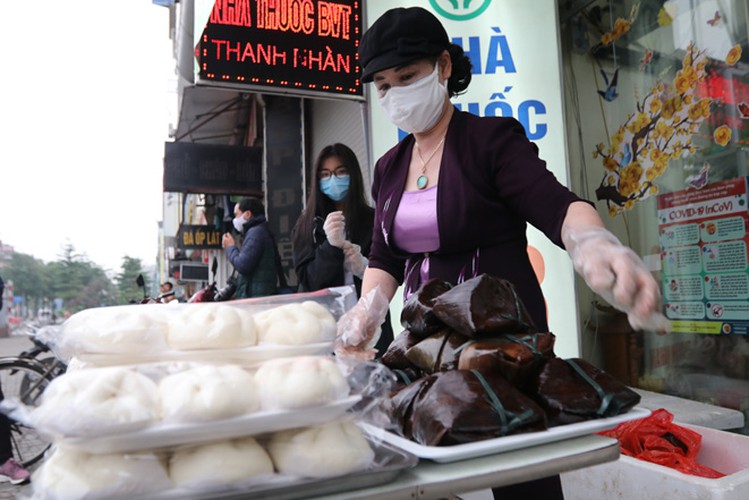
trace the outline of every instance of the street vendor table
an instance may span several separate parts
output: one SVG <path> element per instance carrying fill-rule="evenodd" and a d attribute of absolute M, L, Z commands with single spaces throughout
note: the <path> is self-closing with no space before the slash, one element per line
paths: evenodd
<path fill-rule="evenodd" d="M 350 489 L 346 491 L 317 497 L 305 497 L 297 492 L 292 496 L 287 495 L 275 496 L 269 492 L 264 492 L 261 498 L 274 500 L 303 498 L 332 499 L 433 499 L 444 498 L 450 495 L 518 483 L 617 460 L 619 456 L 619 445 L 617 440 L 596 435 L 588 435 L 498 454 L 447 463 L 437 463 L 422 459 L 418 465 L 399 474 L 392 482 L 362 489 Z M 200 497 L 228 499 L 252 498 L 252 492 L 235 493 Z"/>
<path fill-rule="evenodd" d="M 523 482 L 619 459 L 619 445 L 616 440 L 595 435 L 588 436 L 488 456 L 448 463 L 438 463 L 422 460 L 415 468 L 405 471 L 392 483 L 362 490 L 354 490 L 336 495 L 326 495 L 325 499 L 416 499 L 433 499 L 444 498 L 449 495 Z"/>

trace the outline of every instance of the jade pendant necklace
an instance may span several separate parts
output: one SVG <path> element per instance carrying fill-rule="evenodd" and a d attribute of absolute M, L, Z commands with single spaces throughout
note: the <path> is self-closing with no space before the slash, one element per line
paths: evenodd
<path fill-rule="evenodd" d="M 432 159 L 445 141 L 445 135 L 426 160 L 423 159 L 419 145 L 415 142 L 418 157 L 422 165 L 421 175 L 417 178 L 416 185 L 419 190 L 423 190 L 427 187 L 429 180 L 426 174 L 426 169 L 428 164 Z"/>

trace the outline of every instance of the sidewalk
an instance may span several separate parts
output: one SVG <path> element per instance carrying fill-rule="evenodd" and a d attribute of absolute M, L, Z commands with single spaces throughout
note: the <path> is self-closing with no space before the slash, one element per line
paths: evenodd
<path fill-rule="evenodd" d="M 15 500 L 21 498 L 30 498 L 32 494 L 32 487 L 30 483 L 22 485 L 13 485 L 7 482 L 5 483 L 0 483 L 0 500 Z M 36 465 L 29 470 L 33 473 L 36 467 Z"/>

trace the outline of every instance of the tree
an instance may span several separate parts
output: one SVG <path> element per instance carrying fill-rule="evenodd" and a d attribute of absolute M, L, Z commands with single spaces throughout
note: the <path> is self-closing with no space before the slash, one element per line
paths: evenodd
<path fill-rule="evenodd" d="M 14 252 L 11 257 L 10 263 L 3 269 L 4 280 L 13 282 L 15 295 L 24 297 L 28 307 L 36 309 L 48 292 L 49 288 L 49 281 L 43 261 L 37 259 L 30 255 Z"/>
<path fill-rule="evenodd" d="M 114 286 L 103 269 L 89 261 L 85 256 L 77 253 L 73 245 L 68 244 L 64 248 L 58 260 L 48 264 L 30 255 L 13 252 L 10 263 L 3 271 L 5 278 L 13 281 L 15 295 L 24 295 L 28 309 L 33 313 L 42 307 L 51 307 L 54 299 L 62 299 L 64 309 L 72 313 L 88 308 L 104 305 L 112 305 L 114 301 Z"/>
<path fill-rule="evenodd" d="M 68 244 L 63 249 L 62 253 L 57 261 L 47 265 L 51 283 L 50 298 L 62 298 L 65 309 L 74 312 L 87 308 L 113 304 L 113 285 L 102 268 L 93 263 L 84 255 L 78 254 L 72 244 Z"/>
<path fill-rule="evenodd" d="M 142 263 L 140 259 L 124 256 L 120 270 L 115 279 L 117 287 L 117 302 L 121 304 L 126 304 L 133 300 L 138 300 L 142 297 L 143 293 L 136 283 L 137 278 L 139 274 L 144 274 Z"/>

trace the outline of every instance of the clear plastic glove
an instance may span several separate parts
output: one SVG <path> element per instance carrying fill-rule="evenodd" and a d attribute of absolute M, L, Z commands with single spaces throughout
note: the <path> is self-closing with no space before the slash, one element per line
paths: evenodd
<path fill-rule="evenodd" d="M 334 211 L 327 216 L 323 226 L 326 237 L 331 246 L 342 248 L 345 240 L 345 219 L 341 211 Z"/>
<path fill-rule="evenodd" d="M 387 297 L 378 286 L 360 298 L 356 305 L 339 319 L 337 325 L 337 336 L 335 346 L 335 353 L 339 356 L 367 360 L 373 360 L 376 353 L 374 347 L 379 339 L 381 332 L 381 325 L 385 320 L 389 306 L 389 301 Z"/>
<path fill-rule="evenodd" d="M 368 264 L 368 259 L 362 255 L 360 246 L 347 241 L 345 241 L 343 246 L 344 256 L 344 269 L 345 269 L 351 272 L 357 277 L 361 279 Z"/>
<path fill-rule="evenodd" d="M 629 248 L 624 246 L 612 233 L 603 228 L 595 226 L 585 226 L 574 228 L 563 228 L 563 239 L 576 271 L 581 275 L 590 288 L 613 306 L 627 314 L 630 325 L 636 330 L 651 330 L 661 333 L 668 333 L 671 329 L 670 321 L 660 312 L 661 298 L 658 285 L 637 254 Z"/>

